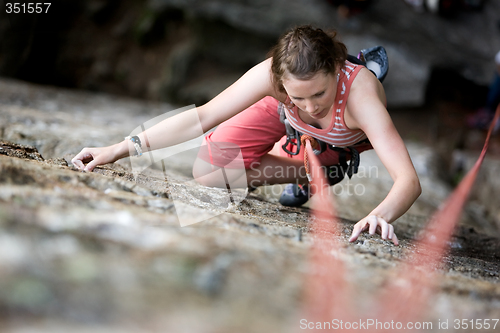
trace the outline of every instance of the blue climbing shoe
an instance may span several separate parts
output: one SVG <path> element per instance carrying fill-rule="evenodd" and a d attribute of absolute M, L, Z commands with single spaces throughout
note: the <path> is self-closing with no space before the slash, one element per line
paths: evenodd
<path fill-rule="evenodd" d="M 291 183 L 286 185 L 280 197 L 279 202 L 284 206 L 292 207 L 296 207 L 300 206 L 304 204 L 308 201 L 312 194 L 309 191 L 309 185 L 300 185 L 293 183 Z M 342 181 L 344 178 L 346 170 L 340 165 L 334 165 L 326 168 L 326 174 L 330 187 Z"/>
<path fill-rule="evenodd" d="M 285 187 L 280 197 L 279 202 L 284 206 L 293 207 L 297 207 L 302 205 L 306 203 L 309 199 L 309 185 L 301 185 L 293 183 L 288 183 Z"/>
<path fill-rule="evenodd" d="M 377 46 L 375 47 L 361 50 L 358 56 L 361 60 L 366 62 L 366 67 L 376 75 L 380 82 L 383 82 L 387 74 L 389 69 L 389 65 L 388 58 L 385 48 L 381 46 Z"/>

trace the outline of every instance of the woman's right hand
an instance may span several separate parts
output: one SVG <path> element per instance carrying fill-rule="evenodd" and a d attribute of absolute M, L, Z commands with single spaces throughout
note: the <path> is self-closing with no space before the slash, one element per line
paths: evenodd
<path fill-rule="evenodd" d="M 110 147 L 92 148 L 85 148 L 80 151 L 71 161 L 76 168 L 83 171 L 87 172 L 91 172 L 97 165 L 102 165 L 114 162 L 118 160 L 115 146 L 108 146 Z"/>

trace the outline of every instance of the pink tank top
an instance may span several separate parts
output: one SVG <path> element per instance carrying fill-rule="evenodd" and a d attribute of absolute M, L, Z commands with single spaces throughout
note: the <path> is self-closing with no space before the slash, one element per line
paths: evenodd
<path fill-rule="evenodd" d="M 346 147 L 351 146 L 367 138 L 366 134 L 361 130 L 352 130 L 347 127 L 344 120 L 344 113 L 351 85 L 362 66 L 357 65 L 350 62 L 346 61 L 343 69 L 342 69 L 338 79 L 337 92 L 334 104 L 334 118 L 326 129 L 319 129 L 311 125 L 304 123 L 300 118 L 298 114 L 298 109 L 288 97 L 286 103 L 280 103 L 278 109 L 283 108 L 287 119 L 293 128 L 302 133 L 306 134 L 337 147 Z M 282 113 L 282 110 L 277 111 Z"/>

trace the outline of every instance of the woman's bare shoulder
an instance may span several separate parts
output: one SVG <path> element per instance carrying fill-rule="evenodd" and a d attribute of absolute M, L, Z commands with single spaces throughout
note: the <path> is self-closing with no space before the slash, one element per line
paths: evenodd
<path fill-rule="evenodd" d="M 243 104 L 248 103 L 252 104 L 262 98 L 269 95 L 275 97 L 276 94 L 272 80 L 271 69 L 271 57 L 257 64 L 250 69 L 235 82 L 221 93 L 214 100 L 224 99 L 226 100 L 230 100 L 234 103 L 237 100 L 241 101 Z"/>
<path fill-rule="evenodd" d="M 350 93 L 348 98 L 355 98 L 353 99 L 364 97 L 378 98 L 385 106 L 386 102 L 386 98 L 384 89 L 381 83 L 373 73 L 364 67 L 359 71 L 352 84 Z"/>
<path fill-rule="evenodd" d="M 287 93 L 278 90 L 273 80 L 272 69 L 271 70 L 272 62 L 272 58 L 267 58 L 267 59 L 254 66 L 253 68 L 248 71 L 253 73 L 249 77 L 254 78 L 247 81 L 247 82 L 258 89 L 265 89 L 265 96 L 270 96 L 281 102 L 285 102 L 288 97 Z M 256 80 L 256 76 L 260 78 L 259 80 Z"/>
<path fill-rule="evenodd" d="M 288 96 L 286 93 L 278 90 L 273 80 L 272 69 L 271 70 L 272 62 L 272 58 L 267 58 L 267 59 L 258 64 L 252 69 L 259 73 L 263 77 L 269 78 L 266 81 L 267 95 L 272 97 L 284 103 Z"/>
<path fill-rule="evenodd" d="M 376 121 L 365 121 L 368 119 L 372 119 L 376 115 L 386 114 L 386 98 L 383 86 L 373 73 L 371 73 L 367 68 L 362 68 L 353 81 L 349 94 L 345 115 L 346 123 L 349 128 L 366 130 L 366 127 L 376 123 Z"/>
<path fill-rule="evenodd" d="M 197 108 L 204 129 L 213 127 L 242 111 L 266 96 L 271 96 L 279 100 L 284 98 L 277 93 L 272 81 L 271 70 L 271 59 L 266 59 L 249 70 L 235 82 L 207 103 Z"/>

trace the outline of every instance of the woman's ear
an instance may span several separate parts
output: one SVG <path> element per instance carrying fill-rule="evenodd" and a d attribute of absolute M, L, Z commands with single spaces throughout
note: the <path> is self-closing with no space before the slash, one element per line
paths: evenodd
<path fill-rule="evenodd" d="M 337 64 L 336 71 L 336 76 L 339 76 L 343 67 L 344 67 L 344 64 L 339 64 L 338 66 Z"/>
<path fill-rule="evenodd" d="M 283 83 L 283 82 L 282 80 L 279 84 L 279 88 L 281 92 L 286 93 L 287 93 L 287 92 Z"/>
<path fill-rule="evenodd" d="M 339 66 L 338 65 L 334 73 L 334 77 L 338 83 L 339 80 L 340 73 L 341 71 L 341 67 Z"/>

